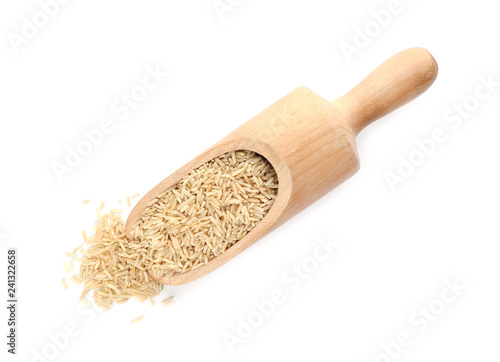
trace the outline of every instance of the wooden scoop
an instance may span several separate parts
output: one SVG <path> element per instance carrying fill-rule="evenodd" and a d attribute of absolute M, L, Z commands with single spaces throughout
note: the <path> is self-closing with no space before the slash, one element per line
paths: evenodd
<path fill-rule="evenodd" d="M 347 94 L 331 103 L 305 87 L 299 87 L 241 126 L 161 182 L 142 198 L 130 213 L 126 225 L 127 237 L 131 237 L 133 228 L 140 219 L 148 203 L 173 185 L 195 168 L 216 157 L 230 151 L 242 149 L 251 150 L 264 156 L 275 168 L 279 182 L 278 194 L 274 204 L 266 216 L 244 237 L 220 255 L 210 260 L 208 264 L 193 271 L 178 273 L 168 278 L 153 276 L 158 282 L 170 285 L 178 285 L 193 281 L 207 274 L 222 265 L 259 239 L 323 196 L 355 173 L 360 168 L 355 139 L 357 134 L 370 123 L 394 110 L 423 93 L 437 77 L 438 67 L 433 57 L 427 50 L 420 48 L 411 48 L 398 53 L 384 62 Z"/>

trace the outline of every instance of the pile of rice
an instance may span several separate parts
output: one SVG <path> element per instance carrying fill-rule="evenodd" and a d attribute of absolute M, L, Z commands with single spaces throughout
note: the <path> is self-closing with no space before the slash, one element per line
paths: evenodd
<path fill-rule="evenodd" d="M 107 310 L 115 303 L 122 303 L 133 297 L 142 302 L 158 295 L 162 289 L 162 285 L 152 279 L 148 272 L 167 277 L 201 267 L 239 241 L 262 220 L 274 203 L 278 190 L 278 180 L 275 170 L 265 158 L 251 151 L 241 150 L 226 153 L 204 164 L 191 172 L 175 185 L 151 201 L 134 229 L 134 240 L 130 241 L 125 237 L 125 224 L 118 209 L 100 216 L 99 210 L 94 233 L 88 240 L 84 232 L 85 245 L 77 250 L 81 253 L 80 275 L 74 275 L 71 280 L 84 286 L 80 299 L 84 299 L 92 289 L 95 302 L 101 308 Z"/>

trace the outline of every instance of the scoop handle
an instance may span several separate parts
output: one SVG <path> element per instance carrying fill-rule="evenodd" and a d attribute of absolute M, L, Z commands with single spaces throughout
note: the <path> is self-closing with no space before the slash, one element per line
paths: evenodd
<path fill-rule="evenodd" d="M 404 50 L 389 58 L 373 71 L 354 88 L 349 92 L 333 102 L 336 107 L 345 117 L 356 135 L 369 124 L 396 109 L 420 95 L 431 86 L 437 76 L 438 66 L 434 58 L 426 49 L 417 47 Z"/>

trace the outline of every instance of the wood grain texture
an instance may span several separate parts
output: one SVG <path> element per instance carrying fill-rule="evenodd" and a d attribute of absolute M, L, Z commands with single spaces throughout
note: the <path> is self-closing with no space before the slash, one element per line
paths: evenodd
<path fill-rule="evenodd" d="M 387 60 L 378 67 L 349 92 L 344 96 L 334 102 L 337 109 L 349 119 L 350 125 L 354 132 L 358 133 L 369 124 L 391 112 L 420 95 L 429 88 L 436 78 L 438 73 L 438 66 L 432 55 L 426 50 L 422 48 L 411 48 L 398 53 Z"/>
<path fill-rule="evenodd" d="M 129 237 L 134 226 L 140 218 L 148 203 L 194 169 L 220 155 L 233 150 L 246 149 L 259 153 L 271 163 L 277 172 L 279 183 L 278 195 L 272 208 L 253 230 L 222 254 L 210 260 L 206 266 L 167 278 L 153 277 L 161 283 L 172 285 L 182 284 L 196 280 L 224 264 L 260 238 L 279 226 L 353 175 L 360 168 L 355 139 L 357 134 L 367 125 L 423 93 L 433 82 L 437 75 L 437 64 L 428 51 L 421 48 L 410 48 L 395 55 L 378 67 L 346 95 L 332 102 L 326 100 L 305 87 L 299 87 L 241 126 L 161 182 L 140 200 L 131 212 L 127 221 L 126 230 Z"/>

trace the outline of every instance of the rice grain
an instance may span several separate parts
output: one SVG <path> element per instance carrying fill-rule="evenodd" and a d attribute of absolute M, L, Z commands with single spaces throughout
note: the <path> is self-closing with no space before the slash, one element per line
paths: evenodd
<path fill-rule="evenodd" d="M 170 297 L 168 298 L 167 298 L 161 301 L 161 302 L 165 307 L 169 305 L 174 304 L 173 299 L 175 297 Z"/>
<path fill-rule="evenodd" d="M 136 323 L 140 321 L 144 318 L 144 316 L 140 316 L 136 318 L 130 321 L 132 322 L 129 322 L 133 324 Z"/>
<path fill-rule="evenodd" d="M 135 227 L 134 235 L 142 243 L 146 243 L 149 249 L 153 250 L 151 259 L 155 261 L 148 269 L 158 276 L 169 277 L 177 273 L 182 273 L 207 264 L 209 260 L 221 254 L 250 232 L 265 216 L 272 206 L 277 196 L 278 182 L 275 170 L 265 158 L 253 152 L 244 150 L 230 152 L 211 160 L 188 174 L 174 186 L 160 195 L 149 203 L 141 219 Z"/>
<path fill-rule="evenodd" d="M 94 235 L 88 237 L 83 233 L 85 244 L 67 255 L 80 262 L 80 275 L 74 274 L 71 279 L 76 284 L 83 284 L 82 301 L 92 290 L 94 302 L 103 310 L 109 310 L 114 303 L 123 303 L 133 298 L 141 302 L 148 301 L 154 305 L 152 298 L 161 292 L 163 285 L 155 281 L 148 273 L 166 277 L 196 269 L 206 264 L 213 258 L 225 252 L 246 235 L 264 218 L 273 205 L 278 193 L 278 180 L 275 170 L 265 158 L 253 152 L 241 150 L 226 153 L 193 170 L 175 185 L 150 202 L 133 231 L 134 239 L 129 241 L 125 235 L 125 224 L 118 209 L 111 209 L 110 213 L 101 213 L 101 208 L 96 209 L 97 220 L 93 229 Z M 173 296 L 162 301 L 163 306 L 172 304 Z M 75 254 L 78 250 L 84 256 L 78 259 Z M 127 205 L 131 207 L 131 197 L 127 195 Z"/>

